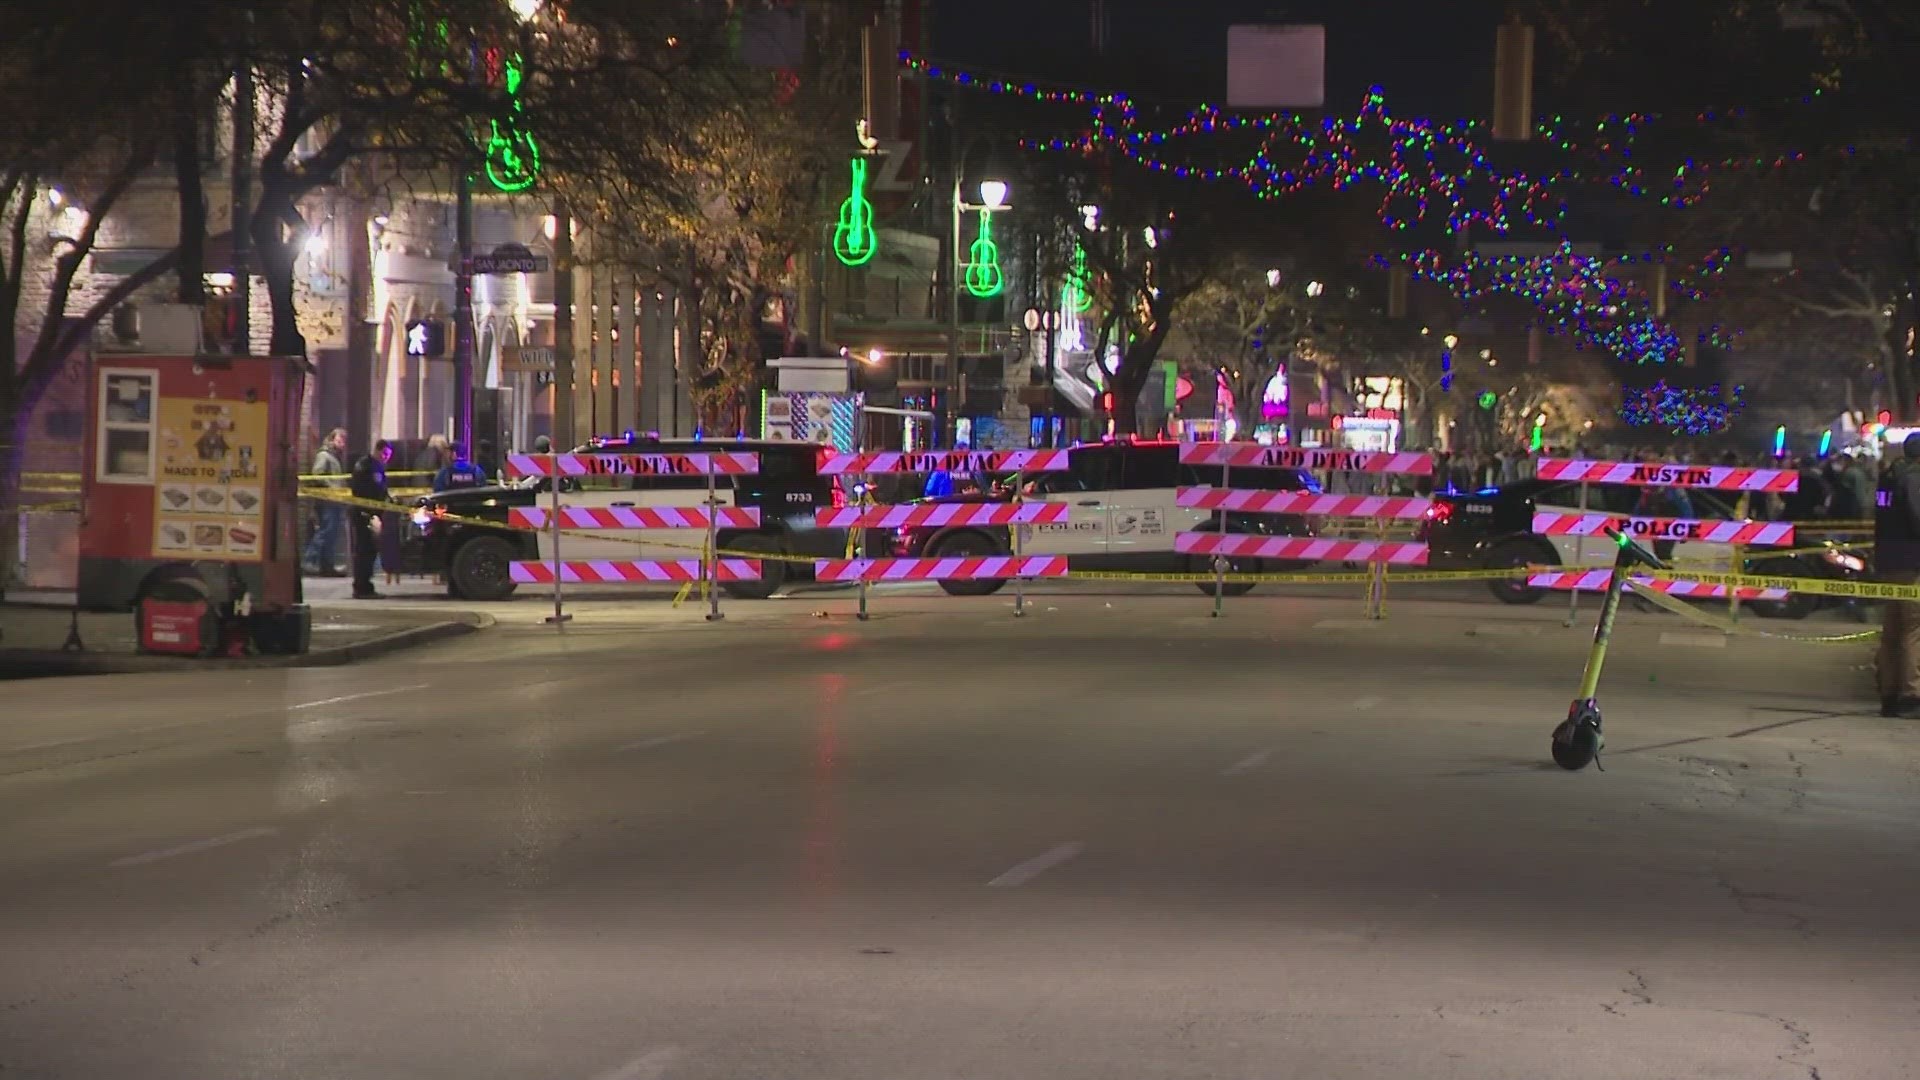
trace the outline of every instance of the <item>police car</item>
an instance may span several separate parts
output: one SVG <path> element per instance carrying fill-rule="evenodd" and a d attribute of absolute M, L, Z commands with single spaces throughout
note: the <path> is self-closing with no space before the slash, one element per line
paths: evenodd
<path fill-rule="evenodd" d="M 1714 522 L 1740 520 L 1718 491 L 1611 484 L 1588 484 L 1583 498 L 1581 483 L 1532 479 L 1471 493 L 1435 493 L 1417 536 L 1429 545 L 1429 566 L 1437 569 L 1502 568 L 1532 565 L 1590 565 L 1609 561 L 1613 552 L 1604 535 L 1544 535 L 1534 530 L 1536 511 L 1557 511 L 1569 514 L 1608 514 L 1617 518 L 1614 524 L 1672 564 L 1726 571 L 1734 548 L 1703 538 Z M 1547 591 L 1529 587 L 1523 578 L 1493 581 L 1488 584 L 1495 597 L 1512 605 L 1538 602 Z"/>
<path fill-rule="evenodd" d="M 895 537 L 895 553 L 903 557 L 973 557 L 1011 554 L 1013 528 L 1019 529 L 1021 555 L 1066 555 L 1073 570 L 1211 571 L 1211 558 L 1175 552 L 1175 535 L 1186 530 L 1297 536 L 1314 535 L 1304 516 L 1225 513 L 1178 507 L 1176 493 L 1180 486 L 1218 486 L 1222 480 L 1220 467 L 1181 465 L 1177 442 L 1118 442 L 1074 447 L 1069 453 L 1069 470 L 1030 475 L 1022 496 L 1024 500 L 1066 503 L 1070 508 L 1066 522 L 1000 527 L 968 525 L 900 530 Z M 1295 469 L 1237 469 L 1232 477 L 1235 488 L 1319 491 L 1311 474 Z M 935 503 L 1007 501 L 1014 493 L 988 479 L 986 489 L 928 500 Z M 1230 560 L 1231 572 L 1287 571 L 1306 567 L 1307 563 L 1242 558 Z M 953 595 L 989 595 L 1005 585 L 1001 580 L 941 581 L 941 588 Z M 1253 585 L 1233 582 L 1224 586 L 1229 595 L 1245 594 Z M 1198 586 L 1210 594 L 1215 586 L 1209 582 Z"/>
<path fill-rule="evenodd" d="M 636 437 L 596 441 L 573 452 L 584 454 L 671 454 L 723 450 L 758 454 L 758 474 L 714 477 L 714 495 L 723 506 L 759 508 L 762 522 L 757 530 L 721 529 L 715 537 L 722 549 L 836 559 L 846 554 L 847 530 L 815 528 L 814 510 L 847 503 L 834 477 L 818 473 L 819 458 L 829 451 L 811 445 L 781 442 L 668 440 Z M 449 490 L 419 499 L 408 538 L 418 549 L 408 564 L 444 576 L 451 597 L 477 600 L 502 600 L 516 591 L 508 573 L 511 562 L 550 559 L 551 534 L 506 528 L 510 508 L 551 505 L 550 479 L 542 478 L 484 487 Z M 698 508 L 708 505 L 708 480 L 704 474 L 635 475 L 610 473 L 560 479 L 559 503 L 562 508 Z M 696 558 L 706 537 L 696 529 L 644 529 L 562 534 L 560 556 L 566 560 L 624 560 Z M 811 577 L 810 563 L 764 560 L 759 580 L 722 584 L 731 596 L 762 599 L 783 588 L 791 576 Z"/>

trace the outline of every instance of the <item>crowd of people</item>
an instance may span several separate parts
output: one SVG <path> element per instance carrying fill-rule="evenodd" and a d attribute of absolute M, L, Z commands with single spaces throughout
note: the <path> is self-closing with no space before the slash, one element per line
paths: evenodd
<path fill-rule="evenodd" d="M 398 510 L 381 512 L 362 505 L 316 499 L 312 503 L 312 530 L 302 554 L 303 571 L 310 576 L 334 577 L 345 576 L 339 565 L 344 533 L 353 581 L 353 597 L 360 599 L 379 599 L 372 576 L 377 561 L 389 585 L 397 583 L 402 572 L 402 515 Z M 345 493 L 358 502 L 394 503 L 388 481 L 389 471 L 401 447 L 385 438 L 376 442 L 370 452 L 348 461 L 346 430 L 337 428 L 329 431 L 316 450 L 308 478 L 309 485 Z M 497 483 L 500 475 L 492 441 L 480 439 L 472 456 L 443 434 L 433 434 L 415 452 L 405 473 L 428 483 L 399 485 L 403 487 L 429 487 L 435 492 Z"/>

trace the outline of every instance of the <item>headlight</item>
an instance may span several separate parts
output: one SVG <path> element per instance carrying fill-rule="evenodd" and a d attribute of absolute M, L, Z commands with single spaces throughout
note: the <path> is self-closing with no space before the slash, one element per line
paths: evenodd
<path fill-rule="evenodd" d="M 430 525 L 433 519 L 431 512 L 425 507 L 420 507 L 415 510 L 411 517 L 412 523 L 423 530 Z"/>
<path fill-rule="evenodd" d="M 1830 564 L 1852 572 L 1864 572 L 1866 567 L 1864 560 L 1857 556 L 1844 551 L 1830 550 L 1823 553 L 1824 560 Z"/>

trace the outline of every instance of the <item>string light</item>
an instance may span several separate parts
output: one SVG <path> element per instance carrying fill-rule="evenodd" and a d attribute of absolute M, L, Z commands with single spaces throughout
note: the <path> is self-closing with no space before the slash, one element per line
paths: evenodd
<path fill-rule="evenodd" d="M 1744 387 L 1735 385 L 1724 399 L 1720 383 L 1701 389 L 1683 389 L 1670 386 L 1662 380 L 1649 387 L 1627 389 L 1619 414 L 1631 426 L 1661 426 L 1676 435 L 1697 436 L 1723 432 L 1745 408 Z"/>

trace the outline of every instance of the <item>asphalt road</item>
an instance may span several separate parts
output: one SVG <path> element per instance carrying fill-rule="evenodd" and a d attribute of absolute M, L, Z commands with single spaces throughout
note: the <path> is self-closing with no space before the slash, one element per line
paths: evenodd
<path fill-rule="evenodd" d="M 1213 621 L 1197 597 L 1048 597 L 1016 622 L 1005 598 L 891 597 L 869 624 L 846 620 L 847 599 L 732 606 L 726 623 L 587 615 L 564 634 L 521 624 L 356 668 L 87 678 L 9 684 L 0 711 L 0 1078 L 377 1077 L 880 1080 L 989 1077 L 1526 1078 L 1709 1077 L 1820 1080 L 1913 1076 L 1920 1059 L 1920 724 L 1867 716 L 1862 647 L 1708 637 L 1668 617 L 1625 617 L 1602 691 L 1611 737 L 1606 772 L 1563 773 L 1546 763 L 1547 733 L 1565 711 L 1588 636 L 1551 612 L 1401 602 L 1385 625 L 1362 621 L 1352 600 L 1247 599 Z"/>

